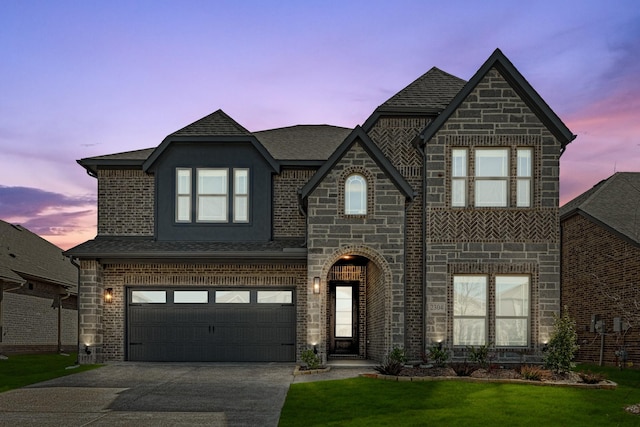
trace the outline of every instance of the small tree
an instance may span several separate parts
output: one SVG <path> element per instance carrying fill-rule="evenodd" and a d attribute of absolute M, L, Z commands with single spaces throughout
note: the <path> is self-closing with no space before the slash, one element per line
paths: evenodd
<path fill-rule="evenodd" d="M 569 315 L 566 306 L 561 317 L 554 314 L 554 329 L 551 337 L 549 341 L 547 350 L 544 356 L 544 367 L 556 373 L 564 374 L 569 372 L 575 366 L 573 360 L 579 347 L 577 343 L 578 338 L 575 327 L 576 323 Z"/>

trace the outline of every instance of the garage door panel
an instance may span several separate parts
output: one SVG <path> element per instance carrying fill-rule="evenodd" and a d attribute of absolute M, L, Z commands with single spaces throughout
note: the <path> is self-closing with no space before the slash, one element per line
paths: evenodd
<path fill-rule="evenodd" d="M 171 290 L 167 290 L 167 302 L 160 304 L 130 304 L 128 312 L 128 359 L 146 361 L 295 361 L 295 327 L 296 311 L 294 304 L 256 303 L 255 293 L 250 303 L 216 303 L 212 301 L 206 304 L 182 303 L 172 303 Z"/>

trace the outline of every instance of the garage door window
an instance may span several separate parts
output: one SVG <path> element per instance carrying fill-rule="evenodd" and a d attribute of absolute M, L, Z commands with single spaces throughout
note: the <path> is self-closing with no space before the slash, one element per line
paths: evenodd
<path fill-rule="evenodd" d="M 292 304 L 292 291 L 257 291 L 257 303 L 267 303 Z"/>
<path fill-rule="evenodd" d="M 137 290 L 131 292 L 131 303 L 151 303 L 162 304 L 166 303 L 166 291 L 151 291 Z"/>
<path fill-rule="evenodd" d="M 174 291 L 174 303 L 203 304 L 208 303 L 208 291 Z"/>
<path fill-rule="evenodd" d="M 250 291 L 215 291 L 215 303 L 233 303 L 246 304 L 250 303 Z"/>

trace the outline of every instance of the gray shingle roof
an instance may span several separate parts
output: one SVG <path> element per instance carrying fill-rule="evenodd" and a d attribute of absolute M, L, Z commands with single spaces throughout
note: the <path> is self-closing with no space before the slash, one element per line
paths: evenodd
<path fill-rule="evenodd" d="M 273 259 L 306 259 L 306 248 L 304 244 L 304 239 L 278 239 L 266 242 L 222 242 L 200 241 L 156 241 L 152 239 L 136 238 L 100 237 L 81 244 L 67 251 L 66 254 L 81 257 L 123 258 L 168 258 L 235 259 L 239 260 L 250 258 Z"/>
<path fill-rule="evenodd" d="M 379 109 L 415 108 L 426 109 L 443 110 L 464 86 L 466 81 L 443 71 L 435 67 L 428 71 L 382 104 Z"/>
<path fill-rule="evenodd" d="M 561 220 L 574 214 L 581 213 L 597 221 L 634 242 L 640 244 L 640 172 L 618 172 L 607 179 L 597 184 L 592 188 L 564 205 L 560 209 Z"/>
<path fill-rule="evenodd" d="M 255 132 L 252 134 L 259 140 L 275 159 L 280 160 L 326 160 L 350 133 L 353 129 L 327 125 L 299 125 Z"/>
<path fill-rule="evenodd" d="M 169 136 L 234 136 L 250 135 L 250 132 L 244 128 L 220 109 L 196 121 L 173 133 Z"/>
<path fill-rule="evenodd" d="M 23 283 L 29 278 L 37 278 L 47 282 L 65 286 L 73 293 L 77 293 L 77 269 L 71 263 L 68 257 L 64 256 L 61 249 L 19 225 L 13 225 L 0 220 L 0 279 L 16 283 Z"/>

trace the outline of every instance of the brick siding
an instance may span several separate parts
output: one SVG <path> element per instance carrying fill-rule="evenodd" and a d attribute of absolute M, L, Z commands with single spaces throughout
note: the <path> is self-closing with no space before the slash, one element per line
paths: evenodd
<path fill-rule="evenodd" d="M 308 181 L 315 172 L 315 170 L 309 169 L 293 170 L 287 169 L 283 169 L 279 175 L 275 175 L 273 179 L 273 234 L 274 238 L 289 237 L 304 237 L 306 232 L 305 225 L 305 219 L 299 209 L 298 192 Z"/>
<path fill-rule="evenodd" d="M 127 170 L 99 169 L 98 174 L 98 235 L 105 236 L 154 236 L 154 209 L 155 185 L 154 176 L 147 174 L 140 170 Z"/>
<path fill-rule="evenodd" d="M 600 334 L 591 331 L 591 315 L 598 315 L 605 325 L 604 346 L 602 354 L 604 364 L 616 364 L 615 352 L 624 346 L 628 354 L 628 359 L 635 365 L 640 365 L 640 315 L 636 303 L 640 304 L 640 247 L 632 244 L 610 231 L 580 215 L 574 215 L 562 221 L 562 305 L 567 308 L 570 316 L 575 320 L 580 348 L 576 356 L 577 361 L 589 363 L 599 363 L 602 343 Z M 613 331 L 613 320 L 618 316 L 627 323 L 631 322 L 631 327 L 626 333 Z M 636 314 L 631 318 L 624 312 Z"/>

